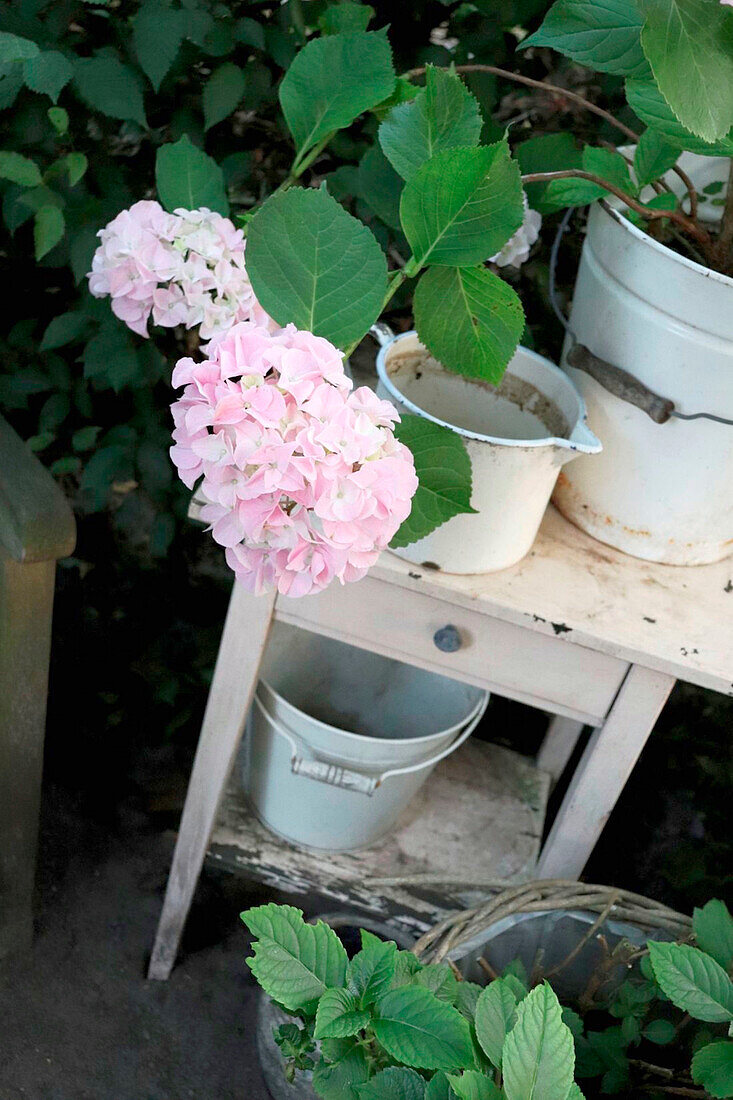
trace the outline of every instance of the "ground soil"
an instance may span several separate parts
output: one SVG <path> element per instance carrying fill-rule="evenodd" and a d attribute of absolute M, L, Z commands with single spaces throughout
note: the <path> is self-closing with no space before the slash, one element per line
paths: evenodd
<path fill-rule="evenodd" d="M 160 908 L 171 851 L 170 834 L 151 831 L 146 819 L 133 812 L 122 812 L 115 829 L 88 818 L 66 791 L 50 786 L 46 788 L 42 823 L 35 940 L 32 950 L 0 962 L 0 999 L 3 1021 L 0 1045 L 0 1097 L 4 1100 L 242 1100 L 264 1100 L 268 1096 L 260 1074 L 254 1039 L 254 1013 L 257 991 L 245 963 L 249 938 L 235 914 L 246 905 L 260 900 L 233 879 L 221 884 L 209 875 L 200 890 L 180 960 L 168 983 L 145 981 L 144 969 Z"/>

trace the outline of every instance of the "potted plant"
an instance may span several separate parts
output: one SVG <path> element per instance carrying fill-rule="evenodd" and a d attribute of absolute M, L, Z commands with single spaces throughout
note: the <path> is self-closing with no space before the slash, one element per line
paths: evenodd
<path fill-rule="evenodd" d="M 162 207 L 149 216 L 183 218 L 189 229 L 154 229 L 165 256 L 156 270 L 157 250 L 150 244 L 139 284 L 116 271 L 121 257 L 136 253 L 134 239 L 112 242 L 92 284 L 96 294 L 109 292 L 141 332 L 137 294 L 161 324 L 195 326 L 210 339 L 204 362 L 180 360 L 173 383 L 187 387 L 177 404 L 174 458 L 187 485 L 201 482 L 207 517 L 234 570 L 256 590 L 277 584 L 281 592 L 298 596 L 338 580 L 359 579 L 386 544 L 414 559 L 460 573 L 500 568 L 518 560 L 530 547 L 561 465 L 578 454 L 599 452 L 601 445 L 585 424 L 585 405 L 565 373 L 526 349 L 516 350 L 526 322 L 518 295 L 497 272 L 502 261 L 524 255 L 537 228 L 522 185 L 550 184 L 539 201 L 570 204 L 606 193 L 618 197 L 646 223 L 667 223 L 700 242 L 710 234 L 668 195 L 640 194 L 621 153 L 590 148 L 580 165 L 548 172 L 520 146 L 515 157 L 505 139 L 481 146 L 479 106 L 455 72 L 429 67 L 396 78 L 384 32 L 359 31 L 314 37 L 297 54 L 280 84 L 279 99 L 296 147 L 290 174 L 254 214 L 243 217 L 246 243 L 230 222 L 216 224 L 220 241 L 206 254 L 206 235 L 190 229 L 213 215 L 194 209 L 222 203 L 219 168 L 185 138 L 158 151 L 156 175 Z M 325 187 L 303 188 L 298 182 L 335 134 L 365 112 L 378 121 L 377 141 L 360 164 L 359 178 L 388 223 L 398 227 L 404 255 L 392 248 L 390 262 L 371 230 L 342 207 Z M 339 364 L 368 332 L 398 290 L 410 282 L 417 334 L 404 334 L 379 353 L 380 386 L 401 410 L 364 394 L 350 396 Z M 266 386 L 256 400 L 286 401 L 289 418 L 268 424 L 277 451 L 252 448 L 264 415 L 251 407 L 253 377 Z M 314 407 L 303 387 L 283 383 L 280 361 L 295 353 L 310 356 L 310 384 L 329 384 Z M 298 431 L 316 433 L 317 463 L 290 430 L 297 420 Z M 231 323 L 258 327 L 258 336 L 248 351 Z M 646 172 L 654 180 L 667 163 L 654 156 Z M 495 71 L 524 83 L 552 87 L 487 66 L 464 66 Z M 222 414 L 221 389 L 237 389 Z M 165 267 L 185 253 L 182 270 Z"/>
<path fill-rule="evenodd" d="M 730 184 L 733 149 L 733 12 L 728 5 L 697 0 L 640 4 L 627 0 L 605 6 L 556 0 L 538 31 L 522 42 L 522 48 L 551 46 L 582 64 L 624 79 L 628 104 L 647 129 L 641 132 L 616 122 L 630 146 L 621 158 L 604 149 L 584 149 L 581 167 L 613 179 L 626 194 L 676 213 L 674 218 L 642 223 L 628 206 L 612 197 L 593 204 L 575 290 L 564 359 L 588 404 L 590 424 L 603 440 L 604 452 L 595 463 L 581 460 L 560 477 L 554 500 L 567 517 L 594 536 L 637 557 L 680 565 L 716 561 L 731 552 L 733 531 L 733 188 Z M 549 184 L 539 204 L 545 210 L 594 202 L 603 194 L 592 181 L 558 180 Z M 578 167 L 555 161 L 552 168 Z"/>
<path fill-rule="evenodd" d="M 322 922 L 306 925 L 299 910 L 269 903 L 241 914 L 254 939 L 254 956 L 247 961 L 259 983 L 287 1019 L 273 1036 L 282 1054 L 280 1069 L 291 1083 L 289 1093 L 274 1085 L 277 1096 L 318 1096 L 325 1100 L 476 1100 L 564 1100 L 601 1094 L 719 1097 L 733 1096 L 733 1042 L 726 1035 L 733 1019 L 733 920 L 722 902 L 712 901 L 695 913 L 692 931 L 697 944 L 666 942 L 672 934 L 690 940 L 689 922 L 663 907 L 623 891 L 571 883 L 536 883 L 503 891 L 483 907 L 451 917 L 409 952 L 364 932 L 361 947 L 350 959 L 336 934 Z M 559 961 L 549 966 L 536 956 L 530 969 L 518 959 L 496 972 L 490 960 L 492 947 L 514 918 L 520 931 L 527 915 L 558 927 L 575 919 L 574 935 L 563 943 Z M 575 966 L 576 990 L 563 1008 L 553 987 L 561 985 L 565 969 Z M 591 947 L 596 956 L 579 983 L 578 954 Z M 543 941 L 551 947 L 552 931 Z"/>

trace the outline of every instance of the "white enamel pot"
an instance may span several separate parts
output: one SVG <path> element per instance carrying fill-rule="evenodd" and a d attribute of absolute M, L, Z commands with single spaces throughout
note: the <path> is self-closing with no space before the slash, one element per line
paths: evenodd
<path fill-rule="evenodd" d="M 684 415 L 707 413 L 733 420 L 733 280 L 665 247 L 634 225 L 609 203 L 597 203 L 591 209 L 574 296 L 569 328 L 594 356 L 626 371 Z M 733 550 L 733 425 L 705 418 L 686 420 L 673 416 L 658 424 L 642 409 L 607 390 L 602 372 L 599 381 L 567 364 L 573 341 L 567 340 L 563 361 L 587 402 L 589 424 L 603 442 L 603 455 L 591 461 L 583 459 L 559 477 L 553 500 L 561 511 L 576 525 L 599 540 L 642 559 L 688 566 L 720 560 Z M 699 189 L 727 177 L 727 160 L 685 154 L 680 161 Z M 668 182 L 679 190 L 679 179 L 669 174 Z"/>
<path fill-rule="evenodd" d="M 599 441 L 586 425 L 584 401 L 567 375 L 554 364 L 529 349 L 519 347 L 499 387 L 449 372 L 425 352 L 414 331 L 393 337 L 377 325 L 373 331 L 382 344 L 377 358 L 378 394 L 391 400 L 401 412 L 414 414 L 451 429 L 463 438 L 472 464 L 472 506 L 476 513 L 455 516 L 424 538 L 395 552 L 402 558 L 458 574 L 493 572 L 515 564 L 529 553 L 561 467 L 579 455 L 595 455 L 602 449 Z"/>

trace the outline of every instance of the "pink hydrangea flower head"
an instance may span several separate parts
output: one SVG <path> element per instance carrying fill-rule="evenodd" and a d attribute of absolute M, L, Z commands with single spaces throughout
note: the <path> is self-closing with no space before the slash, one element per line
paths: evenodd
<path fill-rule="evenodd" d="M 179 208 L 169 215 L 156 201 L 143 201 L 122 212 L 99 233 L 100 244 L 95 253 L 89 278 L 90 291 L 96 297 L 110 296 L 113 312 L 137 333 L 147 337 L 149 319 L 165 328 L 183 325 L 188 329 L 198 327 L 201 338 L 208 341 L 218 339 L 239 321 L 254 320 L 271 329 L 277 328 L 256 300 L 245 266 L 245 242 L 242 232 L 227 218 L 205 208 L 191 211 Z"/>
<path fill-rule="evenodd" d="M 281 594 L 301 596 L 324 588 L 337 578 L 342 584 L 363 577 L 407 517 L 418 484 L 411 452 L 394 437 L 397 410 L 364 387 L 353 392 L 339 351 L 327 341 L 290 325 L 277 331 L 247 319 L 210 344 L 207 360 L 180 359 L 173 373 L 173 385 L 184 390 L 172 406 L 174 426 L 171 457 L 183 482 L 191 489 L 200 481 L 196 495 L 203 501 L 202 516 L 238 578 L 255 593 L 276 587 Z"/>
<path fill-rule="evenodd" d="M 538 238 L 542 222 L 541 214 L 530 208 L 526 194 L 523 191 L 524 218 L 521 226 L 504 245 L 500 251 L 489 259 L 499 267 L 510 266 L 519 267 L 526 261 L 529 256 L 531 248 Z"/>

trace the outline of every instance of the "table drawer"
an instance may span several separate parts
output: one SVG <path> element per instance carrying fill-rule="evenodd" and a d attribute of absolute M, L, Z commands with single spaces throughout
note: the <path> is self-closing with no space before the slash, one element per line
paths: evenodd
<path fill-rule="evenodd" d="M 499 694 L 597 725 L 604 718 L 629 667 L 626 661 L 585 648 L 563 639 L 546 635 L 368 576 L 357 584 L 333 585 L 321 593 L 299 600 L 278 599 L 275 616 L 286 622 L 493 690 Z M 459 645 L 451 653 L 438 645 Z M 449 625 L 458 633 L 450 631 L 434 636 Z"/>

